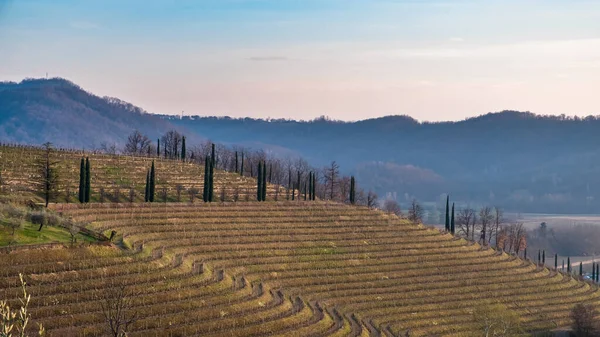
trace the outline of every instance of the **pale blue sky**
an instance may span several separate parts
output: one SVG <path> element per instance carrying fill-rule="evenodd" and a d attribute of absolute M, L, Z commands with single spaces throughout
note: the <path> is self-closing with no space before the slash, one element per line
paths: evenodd
<path fill-rule="evenodd" d="M 308 119 L 323 115 L 350 120 L 393 114 L 407 114 L 421 120 L 455 120 L 492 111 L 512 109 L 552 114 L 600 114 L 600 1 L 566 0 L 493 0 L 477 1 L 455 0 L 264 0 L 0 0 L 0 80 L 20 80 L 25 77 L 62 76 L 99 95 L 116 96 L 156 113 L 175 113 Z"/>

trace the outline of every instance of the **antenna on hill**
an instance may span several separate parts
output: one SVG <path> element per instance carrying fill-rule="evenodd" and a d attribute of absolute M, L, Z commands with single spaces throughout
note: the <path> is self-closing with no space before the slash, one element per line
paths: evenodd
<path fill-rule="evenodd" d="M 184 111 L 182 110 L 180 117 L 180 121 L 183 117 Z"/>

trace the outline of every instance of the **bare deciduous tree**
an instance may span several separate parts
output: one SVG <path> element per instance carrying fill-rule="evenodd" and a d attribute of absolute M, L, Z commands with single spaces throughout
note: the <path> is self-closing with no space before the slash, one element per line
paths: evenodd
<path fill-rule="evenodd" d="M 199 189 L 192 187 L 188 190 L 189 199 L 190 203 L 193 203 L 196 197 L 199 192 Z"/>
<path fill-rule="evenodd" d="M 496 245 L 497 245 L 498 237 L 498 232 L 503 221 L 503 210 L 500 208 L 496 206 L 495 208 L 494 206 L 494 215 L 493 213 L 494 218 L 494 222 L 495 230 L 494 228 Z M 490 235 L 488 239 L 488 243 L 491 243 L 492 235 Z"/>
<path fill-rule="evenodd" d="M 471 236 L 471 226 L 475 221 L 475 210 L 471 208 L 466 208 L 458 210 L 456 221 L 457 230 L 458 234 L 463 236 L 469 239 Z"/>
<path fill-rule="evenodd" d="M 414 199 L 413 199 L 409 210 L 408 213 L 408 219 L 414 224 L 422 223 L 423 215 L 423 210 L 419 203 Z"/>
<path fill-rule="evenodd" d="M 164 157 L 173 159 L 178 158 L 179 152 L 180 147 L 182 142 L 182 135 L 174 129 L 165 133 L 161 139 L 161 146 L 163 149 Z"/>
<path fill-rule="evenodd" d="M 378 198 L 377 194 L 371 191 L 369 191 L 367 195 L 366 206 L 370 209 L 376 208 L 378 204 Z"/>
<path fill-rule="evenodd" d="M 124 149 L 124 153 L 134 155 L 146 155 L 148 152 L 148 147 L 150 146 L 151 142 L 149 138 L 141 133 L 137 130 L 134 130 L 128 137 L 128 139 Z"/>
<path fill-rule="evenodd" d="M 339 166 L 336 161 L 332 161 L 330 165 L 324 168 L 323 172 L 324 174 L 325 184 L 328 190 L 328 196 L 330 200 L 334 200 L 336 196 L 336 191 L 338 184 L 337 180 L 339 175 Z"/>
<path fill-rule="evenodd" d="M 177 202 L 181 202 L 181 194 L 184 188 L 183 189 L 183 185 L 179 184 L 177 184 L 176 187 L 176 196 Z"/>
<path fill-rule="evenodd" d="M 597 316 L 597 311 L 592 304 L 588 304 L 578 303 L 572 310 L 571 315 L 572 320 L 573 318 L 572 328 L 576 335 L 576 336 L 589 337 L 595 337 L 600 335 L 600 332 L 598 328 L 595 317 Z"/>
<path fill-rule="evenodd" d="M 107 329 L 111 336 L 116 337 L 126 337 L 129 328 L 136 320 L 137 312 L 132 312 L 133 305 L 130 293 L 123 284 L 116 288 L 112 288 L 104 293 L 100 302 L 101 307 L 104 318 L 107 325 Z"/>
<path fill-rule="evenodd" d="M 497 242 L 497 247 L 503 249 L 504 251 L 518 253 L 527 247 L 526 230 L 522 223 L 515 223 L 505 226 L 501 226 L 499 230 Z"/>
<path fill-rule="evenodd" d="M 491 222 L 493 221 L 492 211 L 490 207 L 489 206 L 485 206 L 480 210 L 479 215 L 479 220 L 481 225 L 481 229 L 479 241 L 481 244 L 486 245 L 487 243 L 487 235 L 491 235 L 490 230 L 491 226 Z"/>
<path fill-rule="evenodd" d="M 397 201 L 396 201 L 392 199 L 386 199 L 384 202 L 383 206 L 383 210 L 388 213 L 390 214 L 394 214 L 398 216 L 401 216 L 402 214 L 400 206 Z"/>
<path fill-rule="evenodd" d="M 57 161 L 52 160 L 53 147 L 51 143 L 44 143 L 44 152 L 43 156 L 35 162 L 37 174 L 35 183 L 40 191 L 43 195 L 45 200 L 45 206 L 48 207 L 49 202 L 55 198 L 58 187 L 58 174 Z"/>

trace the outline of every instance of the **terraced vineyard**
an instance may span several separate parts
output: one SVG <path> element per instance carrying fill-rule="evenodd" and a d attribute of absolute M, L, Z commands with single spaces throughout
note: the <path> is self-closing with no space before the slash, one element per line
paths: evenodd
<path fill-rule="evenodd" d="M 25 275 L 32 298 L 31 306 L 32 320 L 44 324 L 49 336 L 101 336 L 107 333 L 101 304 L 105 295 L 126 286 L 137 319 L 129 329 L 132 336 L 397 336 L 410 330 L 411 336 L 451 335 L 456 336 L 480 336 L 472 311 L 484 304 L 502 303 L 519 314 L 525 328 L 531 331 L 567 326 L 570 322 L 569 313 L 574 304 L 585 301 L 598 304 L 600 298 L 597 285 L 576 280 L 570 276 L 537 266 L 514 256 L 481 247 L 437 230 L 411 224 L 397 217 L 365 208 L 329 202 L 275 201 L 270 202 L 160 203 L 130 203 L 52 204 L 54 210 L 96 231 L 117 233 L 113 246 L 19 250 L 0 254 L 0 299 L 9 299 L 14 305 L 21 291 L 18 281 L 19 272 Z M 96 188 L 103 185 L 133 186 L 140 191 L 150 159 L 116 156 L 90 155 L 93 169 L 92 185 Z M 32 195 L 33 161 L 41 153 L 37 150 L 1 147 L 2 176 L 10 197 Z M 158 184 L 171 189 L 170 201 L 176 185 L 201 187 L 203 168 L 194 164 L 157 160 Z M 62 187 L 77 184 L 80 153 L 57 152 L 62 174 L 68 178 Z M 216 189 L 238 186 L 254 196 L 255 180 L 226 172 L 217 172 Z"/>
<path fill-rule="evenodd" d="M 89 157 L 91 162 L 91 171 L 92 201 L 99 201 L 100 187 L 104 190 L 106 202 L 125 202 L 129 200 L 130 188 L 135 191 L 134 201 L 143 201 L 146 173 L 154 159 L 156 166 L 157 175 L 156 192 L 156 199 L 162 201 L 163 188 L 166 192 L 168 201 L 177 201 L 177 188 L 180 186 L 180 201 L 189 201 L 189 191 L 193 188 L 201 192 L 203 187 L 204 167 L 197 164 L 158 158 L 60 151 L 52 151 L 52 160 L 57 161 L 59 181 L 57 202 L 65 202 L 67 189 L 71 195 L 71 200 L 75 202 L 79 179 L 80 160 L 82 156 Z M 19 195 L 25 198 L 30 197 L 35 193 L 34 178 L 36 174 L 35 162 L 43 156 L 44 150 L 24 147 L 0 146 L 0 170 L 5 190 L 10 192 L 13 196 Z M 224 188 L 225 199 L 231 201 L 237 192 L 240 200 L 254 200 L 256 193 L 256 178 L 245 177 L 215 169 L 215 184 L 214 189 L 217 200 Z M 277 193 L 280 199 L 286 194 L 283 188 L 278 192 L 276 186 L 268 184 L 267 196 L 269 200 L 274 200 Z M 195 198 L 203 197 L 200 192 Z"/>
<path fill-rule="evenodd" d="M 474 331 L 473 308 L 480 304 L 502 302 L 519 313 L 526 328 L 532 330 L 569 325 L 569 311 L 574 304 L 586 300 L 598 301 L 598 287 L 489 249 L 483 251 L 478 245 L 368 209 L 324 202 L 276 203 L 101 205 L 82 207 L 75 205 L 56 205 L 58 210 L 101 231 L 116 230 L 133 249 L 124 255 L 114 248 L 89 248 L 82 251 L 58 250 L 28 252 L 27 258 L 10 254 L 2 259 L 2 287 L 0 298 L 12 298 L 18 294 L 17 272 L 30 274 L 30 290 L 33 297 L 33 319 L 46 325 L 51 336 L 101 335 L 105 326 L 98 302 L 100 295 L 121 284 L 130 286 L 139 320 L 133 326 L 131 336 L 188 336 L 192 335 L 229 336 L 364 336 L 395 335 L 410 329 L 413 335 L 471 335 Z"/>

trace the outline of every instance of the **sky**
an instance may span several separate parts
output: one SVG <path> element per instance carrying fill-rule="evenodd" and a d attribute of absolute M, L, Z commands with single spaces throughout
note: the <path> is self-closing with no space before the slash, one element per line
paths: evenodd
<path fill-rule="evenodd" d="M 323 115 L 342 120 L 357 120 L 387 115 L 407 115 L 426 121 L 459 120 L 493 111 L 510 110 L 530 111 L 541 114 L 600 115 L 600 1 L 562 0 L 275 0 L 0 0 L 0 80 L 19 81 L 26 77 L 65 77 L 97 95 L 118 97 L 154 113 L 245 117 L 311 119 Z"/>

